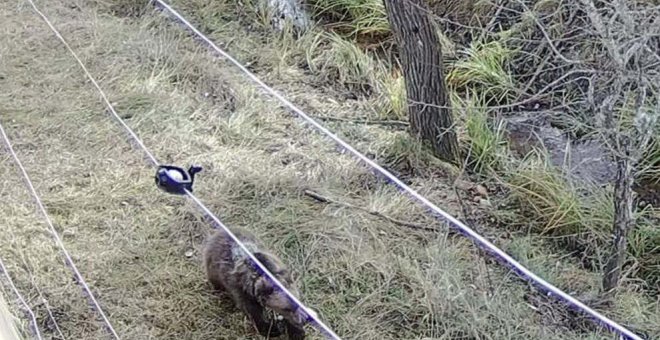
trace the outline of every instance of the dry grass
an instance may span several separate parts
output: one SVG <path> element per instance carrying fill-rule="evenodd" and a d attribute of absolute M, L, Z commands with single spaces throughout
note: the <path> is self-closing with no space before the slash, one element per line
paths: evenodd
<path fill-rule="evenodd" d="M 605 331 L 583 333 L 532 309 L 525 301 L 529 290 L 500 267 L 486 266 L 467 240 L 442 234 L 430 235 L 403 228 L 358 211 L 321 204 L 301 195 L 305 187 L 404 220 L 443 228 L 394 189 L 377 179 L 347 156 L 338 154 L 328 142 L 300 125 L 274 103 L 267 101 L 230 66 L 214 59 L 181 29 L 148 10 L 138 18 L 115 17 L 105 7 L 84 1 L 40 1 L 40 5 L 76 49 L 128 122 L 162 162 L 186 165 L 195 162 L 204 166 L 195 191 L 230 226 L 248 226 L 293 268 L 306 302 L 345 339 L 533 339 L 610 339 Z M 211 294 L 199 264 L 199 246 L 211 227 L 184 199 L 165 195 L 153 186 L 152 172 L 138 150 L 126 142 L 126 134 L 109 118 L 96 93 L 69 55 L 25 3 L 0 3 L 0 61 L 0 117 L 72 255 L 123 339 L 257 339 L 243 317 L 224 300 Z M 3 153 L 0 159 L 1 195 L 8 198 L 0 207 L 0 218 L 4 221 L 0 253 L 34 306 L 37 286 L 53 306 L 60 327 L 69 339 L 100 339 L 105 335 L 60 257 L 13 164 Z M 227 44 L 230 51 L 308 110 L 342 117 L 367 116 L 363 101 L 341 99 L 335 92 L 305 85 L 312 76 L 297 67 L 297 57 L 304 58 L 304 47 L 280 48 L 281 37 L 258 34 L 212 13 L 230 13 L 235 9 L 222 1 L 174 1 L 197 20 L 203 20 L 212 37 Z M 455 215 L 459 207 L 444 173 L 389 130 L 375 126 L 335 126 L 362 150 L 368 151 L 400 172 L 412 166 L 407 178 L 413 186 Z M 658 336 L 658 311 L 630 288 L 621 298 L 634 308 L 621 307 L 606 313 Z M 570 267 L 550 274 L 561 286 L 585 292 L 597 285 L 598 279 Z M 527 256 L 540 261 L 539 269 L 555 267 L 558 261 L 530 251 Z M 45 332 L 51 332 L 44 308 L 36 308 Z M 521 241 L 516 249 L 538 249 L 532 242 Z M 417 160 L 427 166 L 422 173 Z"/>
<path fill-rule="evenodd" d="M 19 334 L 19 330 L 24 330 L 25 326 L 22 321 L 18 316 L 19 314 L 14 312 L 9 309 L 4 297 L 6 295 L 16 297 L 14 291 L 6 291 L 5 292 L 3 288 L 3 294 L 0 298 L 0 338 L 8 340 L 22 340 L 26 338 L 21 334 Z"/>

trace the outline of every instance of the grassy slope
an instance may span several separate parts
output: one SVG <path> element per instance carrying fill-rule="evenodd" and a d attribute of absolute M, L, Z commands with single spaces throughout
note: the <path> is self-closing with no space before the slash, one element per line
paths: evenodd
<path fill-rule="evenodd" d="M 185 165 L 195 161 L 206 167 L 196 187 L 200 197 L 229 225 L 248 225 L 294 268 L 306 302 L 347 339 L 387 339 L 436 338 L 549 339 L 610 338 L 606 333 L 576 334 L 544 314 L 535 314 L 526 301 L 527 289 L 497 267 L 485 265 L 469 242 L 459 237 L 434 236 L 404 229 L 354 210 L 320 204 L 301 195 L 302 188 L 311 188 L 334 198 L 370 208 L 402 220 L 437 225 L 398 192 L 375 178 L 347 156 L 338 155 L 331 144 L 296 123 L 286 112 L 265 99 L 232 68 L 214 59 L 179 28 L 152 14 L 135 21 L 113 17 L 82 1 L 71 7 L 60 1 L 41 2 L 44 11 L 73 45 L 127 121 L 161 161 Z M 184 200 L 155 191 L 151 170 L 110 117 L 76 64 L 47 28 L 23 2 L 0 3 L 0 58 L 0 64 L 0 108 L 0 118 L 77 263 L 124 339 L 256 339 L 241 314 L 211 294 L 198 264 L 199 246 L 210 227 Z M 69 339 L 99 339 L 104 334 L 63 264 L 12 162 L 3 153 L 0 159 L 2 196 L 12 198 L 0 207 L 0 217 L 5 223 L 0 253 L 15 274 L 20 288 L 34 300 L 38 286 L 53 306 L 60 326 Z M 359 103 L 346 101 L 322 89 L 309 87 L 302 71 L 286 63 L 276 39 L 262 39 L 236 23 L 216 18 L 214 38 L 231 43 L 228 48 L 244 61 L 251 61 L 261 77 L 275 84 L 305 109 L 343 116 L 359 115 Z M 438 168 L 436 174 L 412 179 L 414 186 L 456 215 L 459 211 L 448 181 Z M 373 127 L 353 127 L 342 130 L 362 148 L 381 156 L 391 148 L 392 133 Z M 567 287 L 582 291 L 593 289 L 597 280 L 568 266 L 547 273 Z M 637 315 L 617 315 L 638 325 L 659 321 L 642 307 Z M 42 324 L 48 326 L 42 306 L 37 308 Z M 523 240 L 518 242 L 524 250 L 531 246 Z M 554 259 L 541 259 L 554 265 Z"/>

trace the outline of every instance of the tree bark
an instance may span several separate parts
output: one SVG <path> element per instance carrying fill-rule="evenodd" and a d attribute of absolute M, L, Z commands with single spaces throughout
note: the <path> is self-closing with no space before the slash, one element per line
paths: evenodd
<path fill-rule="evenodd" d="M 305 10 L 301 0 L 267 0 L 267 5 L 273 12 L 272 24 L 275 29 L 279 31 L 283 30 L 285 26 L 285 21 L 288 20 L 292 23 L 294 28 L 300 33 L 304 32 L 310 28 L 311 20 Z"/>
<path fill-rule="evenodd" d="M 454 163 L 459 163 L 459 150 L 445 84 L 441 46 L 436 32 L 428 17 L 428 9 L 422 0 L 383 0 L 392 31 L 399 47 L 408 100 L 408 108 L 411 131 L 413 135 L 430 144 L 436 156 L 447 161 Z"/>
<path fill-rule="evenodd" d="M 627 233 L 634 224 L 633 209 L 633 192 L 632 188 L 634 179 L 633 168 L 630 158 L 630 140 L 625 136 L 620 136 L 619 139 L 621 146 L 619 150 L 625 154 L 616 157 L 617 169 L 617 176 L 614 191 L 615 198 L 614 203 L 615 212 L 613 226 L 613 242 L 610 256 L 606 264 L 603 279 L 603 291 L 606 296 L 610 295 L 614 295 L 619 284 L 623 264 L 624 264 L 627 252 Z"/>

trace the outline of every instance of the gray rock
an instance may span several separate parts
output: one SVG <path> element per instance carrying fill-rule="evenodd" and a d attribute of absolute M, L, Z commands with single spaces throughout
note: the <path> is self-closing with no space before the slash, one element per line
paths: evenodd
<path fill-rule="evenodd" d="M 613 181 L 616 175 L 616 166 L 610 152 L 602 142 L 593 138 L 578 140 L 572 140 L 561 130 L 550 125 L 547 119 L 540 115 L 536 117 L 518 117 L 506 119 L 506 133 L 512 149 L 522 157 L 536 147 L 547 151 L 551 164 L 561 169 L 567 176 L 568 180 L 599 185 L 604 185 Z"/>

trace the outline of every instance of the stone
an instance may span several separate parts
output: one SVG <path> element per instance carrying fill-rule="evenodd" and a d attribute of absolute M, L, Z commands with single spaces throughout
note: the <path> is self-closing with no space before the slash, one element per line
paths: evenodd
<path fill-rule="evenodd" d="M 477 185 L 476 188 L 477 193 L 481 196 L 486 197 L 488 196 L 488 192 L 487 188 L 482 185 Z"/>

